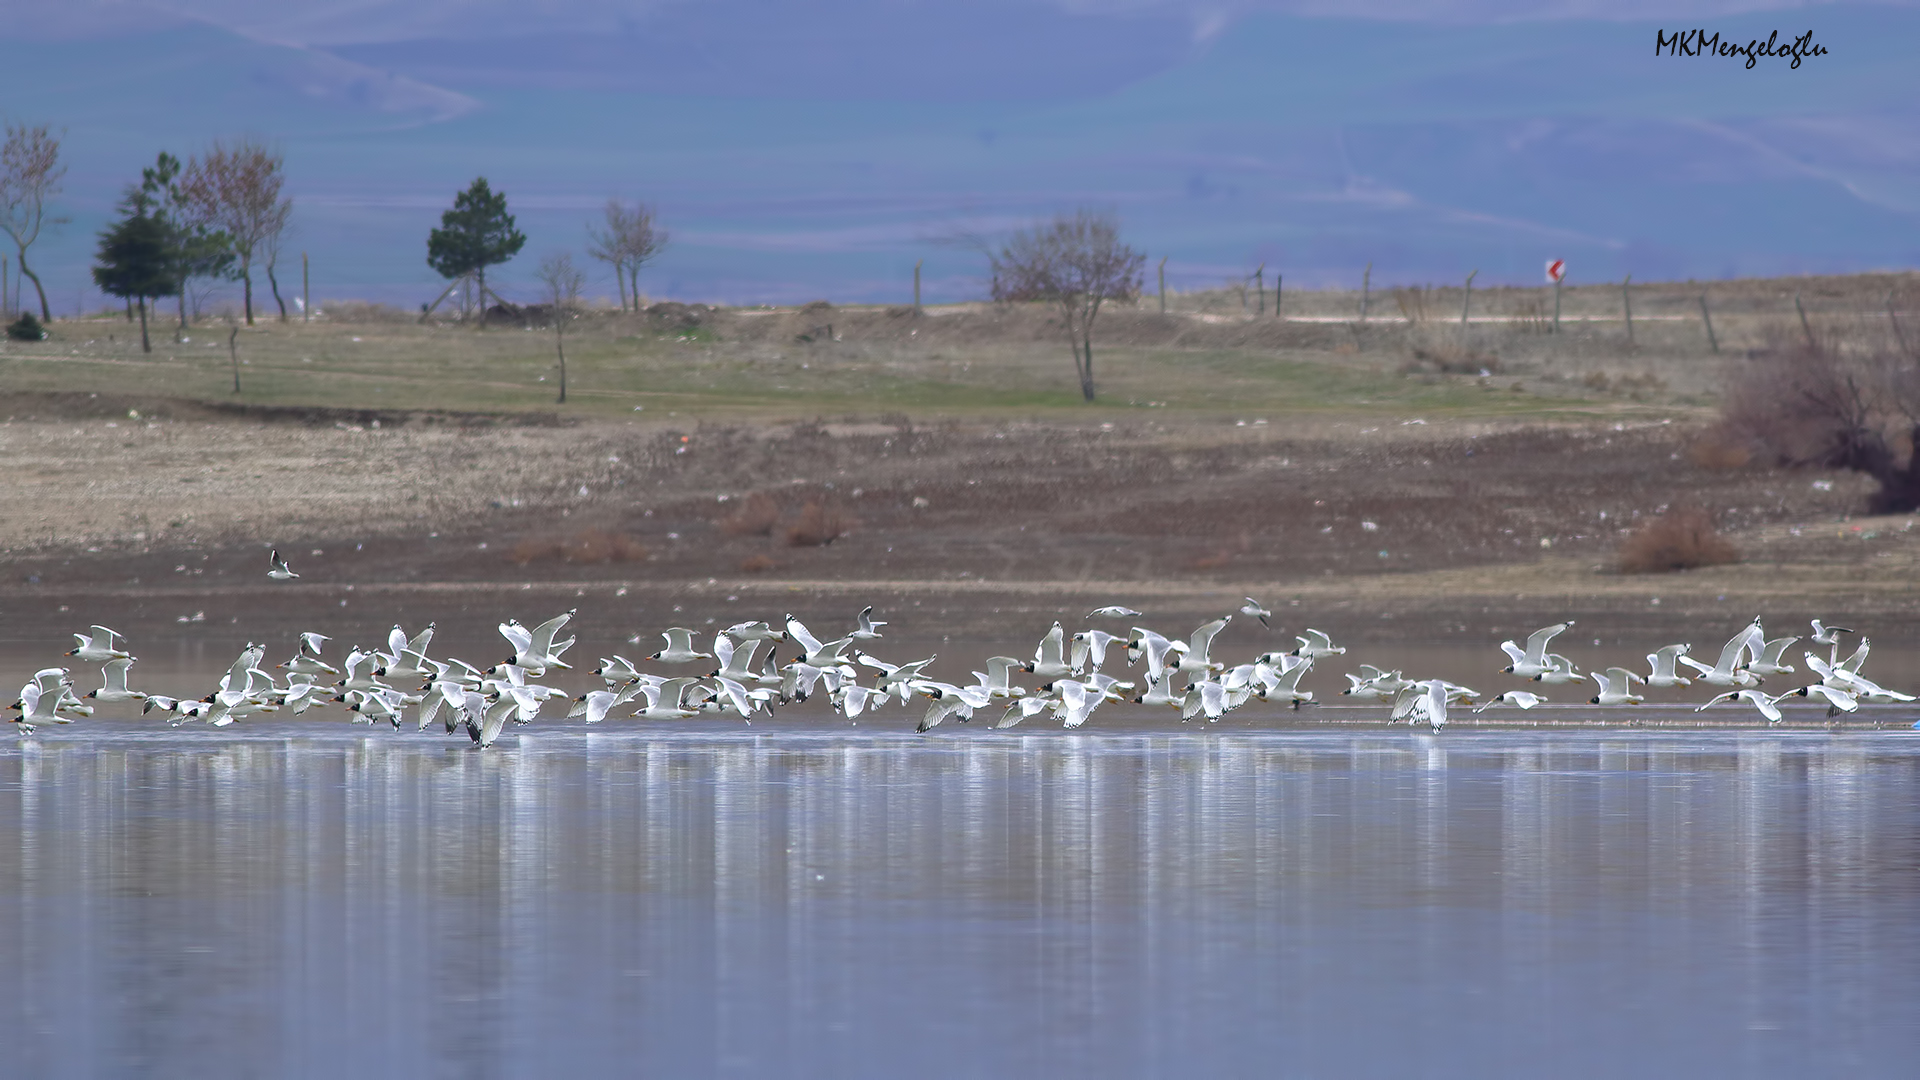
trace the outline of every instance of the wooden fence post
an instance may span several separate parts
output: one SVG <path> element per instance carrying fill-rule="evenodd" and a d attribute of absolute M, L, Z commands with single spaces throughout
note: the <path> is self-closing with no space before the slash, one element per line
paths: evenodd
<path fill-rule="evenodd" d="M 1561 332 L 1561 298 L 1564 273 L 1554 281 L 1554 316 L 1552 332 L 1557 335 Z"/>
<path fill-rule="evenodd" d="M 1468 274 L 1464 286 L 1463 306 L 1461 318 L 1461 324 L 1463 328 L 1468 326 L 1472 283 L 1477 274 L 1477 268 Z"/>
<path fill-rule="evenodd" d="M 914 270 L 913 301 L 915 312 L 919 313 L 922 307 L 921 302 L 921 272 L 923 260 L 917 261 Z"/>
<path fill-rule="evenodd" d="M 1712 351 L 1716 354 L 1720 353 L 1711 321 L 1706 295 L 1703 291 L 1699 298 L 1699 304 L 1702 312 L 1703 320 Z"/>
<path fill-rule="evenodd" d="M 1360 315 L 1360 322 L 1363 326 L 1367 322 L 1370 299 L 1370 282 L 1371 262 L 1369 262 L 1363 273 L 1363 294 Z"/>
<path fill-rule="evenodd" d="M 1158 292 L 1160 313 L 1164 315 L 1166 311 L 1166 294 L 1164 269 L 1168 258 L 1163 256 L 1158 265 Z"/>
<path fill-rule="evenodd" d="M 1281 304 L 1283 277 L 1283 273 L 1276 271 L 1276 276 L 1275 315 L 1277 320 L 1282 319 Z"/>
<path fill-rule="evenodd" d="M 303 322 L 310 321 L 311 308 L 309 263 L 308 252 L 302 251 L 302 286 Z"/>
<path fill-rule="evenodd" d="M 1800 294 L 1796 293 L 1794 299 L 1795 305 L 1810 349 L 1816 347 L 1815 339 L 1810 327 L 1810 323 L 1801 300 Z"/>
<path fill-rule="evenodd" d="M 1629 272 L 1623 280 L 1622 287 L 1623 302 L 1627 334 L 1629 341 L 1629 347 L 1633 348 L 1635 344 L 1632 317 L 1630 291 L 1631 274 Z"/>
<path fill-rule="evenodd" d="M 1256 316 L 1264 315 L 1264 262 L 1257 267 L 1255 276 L 1257 295 Z"/>
<path fill-rule="evenodd" d="M 1898 321 L 1894 306 L 1895 292 L 1890 290 L 1886 303 L 1888 316 L 1898 345 L 1903 352 L 1910 352 L 1902 330 Z"/>

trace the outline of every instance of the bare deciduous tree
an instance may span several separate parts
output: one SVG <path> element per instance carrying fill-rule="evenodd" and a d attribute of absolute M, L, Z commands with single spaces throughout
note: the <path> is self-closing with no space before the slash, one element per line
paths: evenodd
<path fill-rule="evenodd" d="M 1882 342 L 1816 337 L 1809 341 L 1784 332 L 1775 334 L 1776 346 L 1732 369 L 1722 408 L 1723 433 L 1756 448 L 1776 465 L 1809 465 L 1853 470 L 1871 477 L 1880 485 L 1870 501 L 1870 513 L 1900 513 L 1920 509 L 1920 351 Z"/>
<path fill-rule="evenodd" d="M 992 297 L 999 302 L 1050 302 L 1059 306 L 1064 318 L 1084 399 L 1095 401 L 1095 383 L 1090 331 L 1100 308 L 1105 301 L 1130 302 L 1139 295 L 1145 255 L 1120 242 L 1118 222 L 1112 215 L 1084 209 L 1017 232 L 996 252 L 988 251 L 992 272 Z"/>
<path fill-rule="evenodd" d="M 622 311 L 628 310 L 630 296 L 633 310 L 639 310 L 638 271 L 664 250 L 669 240 L 668 232 L 656 226 L 654 207 L 639 202 L 628 208 L 616 199 L 610 199 L 605 208 L 603 226 L 587 226 L 590 256 L 613 267 L 621 294 Z"/>
<path fill-rule="evenodd" d="M 287 305 L 279 292 L 275 270 L 287 229 L 283 226 L 267 235 L 264 239 L 265 260 L 264 264 L 272 295 L 278 309 L 279 321 L 283 323 L 288 321 Z"/>
<path fill-rule="evenodd" d="M 47 202 L 60 191 L 66 168 L 59 161 L 60 140 L 52 135 L 46 125 L 31 127 L 9 124 L 4 145 L 0 145 L 0 229 L 6 232 L 17 249 L 19 271 L 34 283 L 40 304 L 42 319 L 51 320 L 50 308 L 40 279 L 27 263 L 27 250 L 38 238 L 43 228 L 64 220 L 48 217 Z"/>
<path fill-rule="evenodd" d="M 251 140 L 242 140 L 230 148 L 217 141 L 201 157 L 190 164 L 180 185 L 202 216 L 227 235 L 244 287 L 244 317 L 248 326 L 254 325 L 251 271 L 256 255 L 265 255 L 290 219 L 291 201 L 280 197 L 284 182 L 283 156 Z"/>
<path fill-rule="evenodd" d="M 537 276 L 542 285 L 543 302 L 549 306 L 551 323 L 555 333 L 559 380 L 558 404 L 566 402 L 566 363 L 564 353 L 564 336 L 580 313 L 581 294 L 586 278 L 566 252 L 545 257 L 539 265 Z"/>

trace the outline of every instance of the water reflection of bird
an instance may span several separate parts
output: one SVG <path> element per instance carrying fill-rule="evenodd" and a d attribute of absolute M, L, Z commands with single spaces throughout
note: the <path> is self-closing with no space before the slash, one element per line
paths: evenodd
<path fill-rule="evenodd" d="M 100 688 L 79 697 L 66 667 L 43 667 L 23 686 L 13 708 L 23 737 L 43 723 L 67 723 L 92 715 L 94 707 L 131 702 L 177 726 L 196 720 L 220 728 L 263 715 L 301 716 L 332 703 L 356 720 L 396 729 L 462 731 L 479 747 L 493 747 L 508 726 L 534 723 L 555 697 L 567 701 L 566 719 L 597 725 L 619 718 L 673 722 L 728 715 L 743 721 L 823 695 L 848 723 L 925 697 L 919 732 L 966 722 L 979 710 L 1004 704 L 995 727 L 1004 729 L 1045 716 L 1070 729 L 1088 725 L 1105 701 L 1129 702 L 1215 723 L 1251 705 L 1319 706 L 1303 679 L 1348 651 L 1320 629 L 1306 629 L 1290 652 L 1271 650 L 1236 663 L 1226 643 L 1233 614 L 1263 614 L 1251 597 L 1247 608 L 1203 623 L 1182 638 L 1136 625 L 1125 638 L 1092 628 L 1069 636 L 1057 620 L 1042 637 L 1031 661 L 990 655 L 971 683 L 947 682 L 932 671 L 934 655 L 897 664 L 848 645 L 876 641 L 883 623 L 866 607 L 846 634 L 824 642 L 791 614 L 779 631 L 763 620 L 739 621 L 716 634 L 712 654 L 700 650 L 687 626 L 664 630 L 666 647 L 646 658 L 664 665 L 716 658 L 704 675 L 669 677 L 614 654 L 592 670 L 603 687 L 574 696 L 541 680 L 571 669 L 561 658 L 575 640 L 555 640 L 578 612 L 570 610 L 529 628 L 511 618 L 498 627 L 514 650 L 511 659 L 483 669 L 454 656 L 431 657 L 433 624 L 410 635 L 398 624 L 386 636 L 385 651 L 351 647 L 337 664 L 325 658 L 331 638 L 314 630 L 298 634 L 293 657 L 269 671 L 262 668 L 267 648 L 250 642 L 202 697 L 181 699 L 133 690 L 128 679 L 134 660 L 121 634 L 101 626 L 75 636 L 74 658 L 103 663 Z M 1524 648 L 1505 640 L 1506 672 L 1544 685 L 1594 681 L 1588 704 L 1604 710 L 1645 701 L 1633 688 L 1670 689 L 1699 681 L 1727 689 L 1699 709 L 1735 700 L 1748 704 L 1770 723 L 1780 722 L 1783 701 L 1823 709 L 1830 720 L 1870 705 L 1913 702 L 1915 696 L 1881 686 L 1863 674 L 1873 643 L 1864 637 L 1845 660 L 1804 654 L 1816 681 L 1778 695 L 1759 692 L 1760 675 L 1793 672 L 1783 655 L 1797 637 L 1765 640 L 1758 618 L 1730 638 L 1713 668 L 1688 658 L 1688 644 L 1668 644 L 1647 655 L 1649 676 L 1612 666 L 1582 675 L 1568 657 L 1545 650 L 1572 620 L 1536 630 Z M 1361 663 L 1338 699 L 1387 703 L 1387 719 L 1445 729 L 1465 704 L 1477 715 L 1497 705 L 1527 710 L 1547 703 L 1538 693 L 1513 688 L 1486 698 L 1457 683 Z M 1123 663 L 1141 675 L 1106 671 L 1109 648 L 1124 643 Z M 1812 643 L 1832 645 L 1845 630 L 1816 623 Z M 1109 604 L 1088 615 L 1138 615 L 1132 608 Z M 784 640 L 801 650 L 782 663 L 776 653 Z M 1682 663 L 1700 674 L 1696 681 L 1679 673 Z"/>

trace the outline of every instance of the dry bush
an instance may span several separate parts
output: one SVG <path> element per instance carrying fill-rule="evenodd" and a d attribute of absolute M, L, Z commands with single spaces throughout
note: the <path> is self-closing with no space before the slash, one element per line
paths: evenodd
<path fill-rule="evenodd" d="M 1729 369 L 1720 425 L 1727 440 L 1742 444 L 1777 466 L 1811 465 L 1852 470 L 1873 477 L 1880 486 L 1868 504 L 1872 513 L 1908 512 L 1920 507 L 1920 457 L 1913 450 L 1920 437 L 1920 353 L 1857 333 L 1854 338 L 1830 337 L 1811 341 L 1778 327 L 1770 335 L 1771 347 Z"/>
<path fill-rule="evenodd" d="M 1401 369 L 1404 374 L 1427 373 L 1476 375 L 1501 374 L 1502 364 L 1497 355 L 1472 349 L 1457 343 L 1440 342 L 1416 347 L 1412 350 L 1413 359 Z"/>
<path fill-rule="evenodd" d="M 751 555 L 742 561 L 739 566 L 740 571 L 747 573 L 759 573 L 777 569 L 778 563 L 766 553 Z"/>
<path fill-rule="evenodd" d="M 786 537 L 791 546 L 824 546 L 847 533 L 855 523 L 837 507 L 817 501 L 809 501 L 802 509 L 794 524 L 787 530 Z"/>
<path fill-rule="evenodd" d="M 1752 461 L 1752 449 L 1746 442 L 1730 434 L 1723 425 L 1716 425 L 1687 445 L 1686 456 L 1697 467 L 1712 471 L 1725 471 L 1743 468 Z"/>
<path fill-rule="evenodd" d="M 508 557 L 515 564 L 523 567 L 541 559 L 560 557 L 563 551 L 563 543 L 549 539 L 529 539 L 518 541 L 511 550 Z"/>
<path fill-rule="evenodd" d="M 1414 286 L 1394 288 L 1392 294 L 1396 304 L 1409 325 L 1419 325 L 1428 322 L 1430 289 Z"/>
<path fill-rule="evenodd" d="M 1717 532 L 1709 515 L 1702 508 L 1675 508 L 1643 524 L 1623 541 L 1619 550 L 1619 570 L 1624 573 L 1661 573 L 1737 562 L 1740 556 L 1732 544 Z"/>
<path fill-rule="evenodd" d="M 632 536 L 622 533 L 609 533 L 597 528 L 587 528 L 562 545 L 561 556 L 566 562 L 587 563 L 642 561 L 649 555 L 648 549 Z"/>
<path fill-rule="evenodd" d="M 1522 331 L 1543 334 L 1551 333 L 1553 326 L 1551 314 L 1544 301 L 1537 298 L 1528 298 L 1519 302 L 1514 313 L 1516 327 Z"/>
<path fill-rule="evenodd" d="M 340 300 L 315 305 L 315 310 L 329 322 L 352 323 L 411 323 L 418 320 L 418 314 L 386 304 L 353 300 Z"/>
<path fill-rule="evenodd" d="M 579 564 L 642 561 L 648 557 L 650 551 L 635 538 L 627 534 L 607 532 L 598 528 L 588 528 L 567 538 L 530 538 L 519 541 L 509 552 L 509 559 L 517 565 L 526 566 L 536 561 L 551 559 Z"/>
<path fill-rule="evenodd" d="M 735 509 L 720 520 L 719 527 L 723 534 L 729 536 L 770 536 L 778 522 L 780 514 L 779 507 L 768 494 L 756 492 L 746 497 Z"/>

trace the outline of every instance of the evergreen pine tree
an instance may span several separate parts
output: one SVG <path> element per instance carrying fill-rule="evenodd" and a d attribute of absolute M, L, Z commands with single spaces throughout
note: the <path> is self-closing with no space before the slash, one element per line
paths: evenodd
<path fill-rule="evenodd" d="M 154 200 L 136 187 L 122 203 L 123 217 L 100 234 L 92 280 L 107 294 L 135 301 L 139 309 L 143 352 L 150 352 L 146 299 L 174 295 L 179 287 L 178 271 L 174 265 L 174 242 L 170 226 L 154 213 Z"/>
<path fill-rule="evenodd" d="M 452 279 L 473 273 L 478 283 L 482 307 L 486 304 L 485 268 L 502 263 L 520 251 L 527 238 L 515 228 L 515 219 L 507 213 L 505 195 L 492 192 L 486 178 L 480 177 L 456 197 L 452 207 L 442 215 L 442 227 L 431 231 L 428 240 L 428 262 L 443 278 Z"/>

